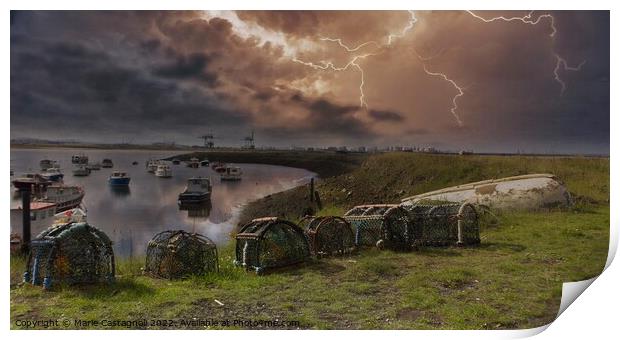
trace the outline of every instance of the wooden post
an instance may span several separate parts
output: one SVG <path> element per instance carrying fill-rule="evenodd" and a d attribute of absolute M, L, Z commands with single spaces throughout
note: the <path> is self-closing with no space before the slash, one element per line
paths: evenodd
<path fill-rule="evenodd" d="M 314 202 L 314 197 L 315 193 L 314 186 L 314 178 L 311 178 L 310 183 L 310 201 L 311 203 Z"/>
<path fill-rule="evenodd" d="M 21 190 L 22 200 L 22 250 L 24 253 L 28 253 L 31 240 L 31 223 L 30 208 L 31 192 L 30 188 L 25 188 Z"/>

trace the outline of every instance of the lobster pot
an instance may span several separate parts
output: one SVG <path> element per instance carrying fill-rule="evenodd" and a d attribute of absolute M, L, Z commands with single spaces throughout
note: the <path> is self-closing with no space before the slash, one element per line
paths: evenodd
<path fill-rule="evenodd" d="M 249 270 L 254 270 L 258 273 L 261 273 L 268 269 L 276 268 L 299 263 L 307 260 L 310 255 L 310 248 L 306 237 L 302 229 L 294 223 L 274 217 L 263 218 L 255 219 L 241 228 L 239 232 L 236 236 L 236 257 L 235 264 L 244 267 Z"/>
<path fill-rule="evenodd" d="M 355 207 L 344 215 L 344 219 L 352 225 L 355 231 L 355 242 L 356 246 L 374 246 L 383 247 L 394 250 L 409 250 L 414 236 L 411 229 L 411 223 L 408 212 L 398 205 L 364 205 Z"/>
<path fill-rule="evenodd" d="M 480 242 L 478 217 L 474 206 L 468 203 L 455 203 L 451 204 L 429 205 L 422 204 L 405 206 L 410 215 L 416 245 L 451 245 L 476 244 Z"/>
<path fill-rule="evenodd" d="M 108 282 L 113 282 L 115 274 L 115 268 L 114 255 L 111 241 L 105 233 L 86 223 L 78 223 L 74 222 L 55 226 L 44 231 L 31 242 L 31 248 L 24 277 L 24 282 L 29 282 L 35 285 L 43 285 L 47 290 L 57 283 L 74 284 Z"/>
<path fill-rule="evenodd" d="M 300 226 L 305 230 L 312 253 L 318 256 L 323 256 L 342 255 L 352 253 L 355 249 L 355 236 L 352 230 L 350 223 L 341 217 L 333 216 L 323 216 L 319 217 L 313 216 L 307 216 L 300 222 Z"/>
<path fill-rule="evenodd" d="M 145 272 L 156 277 L 171 279 L 176 279 L 194 275 L 199 275 L 211 272 L 217 272 L 219 267 L 217 247 L 210 239 L 205 236 L 180 230 L 168 230 L 156 234 L 148 243 L 147 248 Z"/>

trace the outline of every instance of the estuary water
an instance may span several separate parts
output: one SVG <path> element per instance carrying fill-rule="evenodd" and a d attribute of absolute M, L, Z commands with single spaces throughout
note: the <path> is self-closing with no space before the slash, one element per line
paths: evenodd
<path fill-rule="evenodd" d="M 173 178 L 160 178 L 146 171 L 145 164 L 149 159 L 167 158 L 179 153 L 178 151 L 101 150 L 67 149 L 11 149 L 11 168 L 17 177 L 26 172 L 40 172 L 39 161 L 43 159 L 50 159 L 59 161 L 65 184 L 82 186 L 86 193 L 83 202 L 87 210 L 88 222 L 106 233 L 113 240 L 116 255 L 122 257 L 142 255 L 149 240 L 158 232 L 170 229 L 181 229 L 200 233 L 210 238 L 218 245 L 225 244 L 230 238 L 230 233 L 238 221 L 238 215 L 243 205 L 258 198 L 308 183 L 316 174 L 306 170 L 281 166 L 250 164 L 235 164 L 243 170 L 243 180 L 235 182 L 221 182 L 218 174 L 209 167 L 189 168 L 183 163 L 172 166 Z M 180 209 L 177 203 L 178 194 L 183 191 L 188 178 L 195 176 L 211 177 L 212 187 L 211 204 L 189 211 Z M 114 162 L 114 168 L 110 169 L 93 170 L 88 177 L 75 177 L 72 173 L 71 155 L 84 153 L 89 157 L 89 162 L 100 162 L 106 157 Z M 128 189 L 122 190 L 115 189 L 109 186 L 107 180 L 112 170 L 121 170 L 129 173 L 131 181 Z M 11 208 L 20 205 L 20 198 L 11 186 Z"/>

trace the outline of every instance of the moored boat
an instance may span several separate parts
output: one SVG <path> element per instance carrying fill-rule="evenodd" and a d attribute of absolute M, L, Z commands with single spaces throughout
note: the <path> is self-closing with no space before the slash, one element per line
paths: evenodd
<path fill-rule="evenodd" d="M 85 194 L 83 189 L 79 186 L 51 185 L 47 187 L 45 195 L 41 198 L 35 201 L 40 202 L 52 203 L 56 204 L 56 211 L 60 212 L 78 207 L 82 202 L 82 200 Z"/>
<path fill-rule="evenodd" d="M 147 161 L 146 166 L 147 172 L 151 173 L 155 173 L 155 172 L 160 164 L 164 164 L 159 160 L 152 160 L 152 159 Z"/>
<path fill-rule="evenodd" d="M 105 158 L 107 159 L 103 159 L 101 165 L 102 168 L 111 168 L 113 167 L 113 163 L 111 159 Z"/>
<path fill-rule="evenodd" d="M 181 162 L 178 158 L 174 158 L 172 161 L 173 164 L 175 165 L 179 165 Z"/>
<path fill-rule="evenodd" d="M 204 167 L 209 166 L 209 164 L 210 164 L 208 159 L 203 159 L 205 160 L 200 161 L 200 165 Z"/>
<path fill-rule="evenodd" d="M 53 218 L 56 213 L 56 204 L 47 202 L 30 202 L 30 214 L 31 234 L 36 235 L 49 227 L 53 224 L 54 218 Z M 12 208 L 10 214 L 10 222 L 11 234 L 21 239 L 23 227 L 23 210 L 21 206 L 14 208 Z"/>
<path fill-rule="evenodd" d="M 218 168 L 223 167 L 225 167 L 225 163 L 219 162 L 211 162 L 210 164 L 212 169 L 215 170 Z"/>
<path fill-rule="evenodd" d="M 110 186 L 128 186 L 131 178 L 129 176 L 126 172 L 118 171 L 114 171 L 109 177 L 108 181 Z"/>
<path fill-rule="evenodd" d="M 72 170 L 73 175 L 76 176 L 88 176 L 91 172 L 91 171 L 87 166 L 83 165 L 78 165 L 77 167 Z"/>
<path fill-rule="evenodd" d="M 35 188 L 44 188 L 51 184 L 51 181 L 38 174 L 31 173 L 27 173 L 22 176 L 14 179 L 12 183 L 15 188 L 19 190 L 23 190 Z"/>
<path fill-rule="evenodd" d="M 44 159 L 40 161 L 40 167 L 41 171 L 45 171 L 51 168 L 58 168 L 59 166 L 59 165 L 58 161 L 51 160 L 47 159 Z"/>
<path fill-rule="evenodd" d="M 187 185 L 184 190 L 178 197 L 178 201 L 179 205 L 194 204 L 210 200 L 211 192 L 212 188 L 210 179 L 205 177 L 193 177 L 188 180 Z"/>
<path fill-rule="evenodd" d="M 87 168 L 90 170 L 99 170 L 101 169 L 101 165 L 98 163 L 90 163 L 86 165 L 86 169 Z"/>
<path fill-rule="evenodd" d="M 50 181 L 56 182 L 60 181 L 64 178 L 64 174 L 61 172 L 59 168 L 48 168 L 48 169 L 41 173 L 41 176 L 46 179 Z"/>
<path fill-rule="evenodd" d="M 223 181 L 237 181 L 242 179 L 242 172 L 240 167 L 229 165 L 225 167 L 223 173 L 222 171 L 219 178 Z"/>
<path fill-rule="evenodd" d="M 169 165 L 167 164 L 161 164 L 157 166 L 157 170 L 155 172 L 155 176 L 163 178 L 168 178 L 172 177 L 172 171 Z"/>
<path fill-rule="evenodd" d="M 193 157 L 187 162 L 187 166 L 192 168 L 196 168 L 200 167 L 200 162 L 198 158 L 194 157 Z"/>
<path fill-rule="evenodd" d="M 88 156 L 87 156 L 84 154 L 77 154 L 72 156 L 72 163 L 75 164 L 88 164 Z"/>

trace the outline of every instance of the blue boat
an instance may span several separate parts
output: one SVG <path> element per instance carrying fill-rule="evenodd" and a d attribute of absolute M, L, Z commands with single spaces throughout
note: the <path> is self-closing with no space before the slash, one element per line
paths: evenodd
<path fill-rule="evenodd" d="M 131 178 L 130 178 L 126 172 L 116 171 L 115 170 L 110 176 L 108 180 L 109 181 L 109 185 L 114 186 L 128 186 Z"/>

